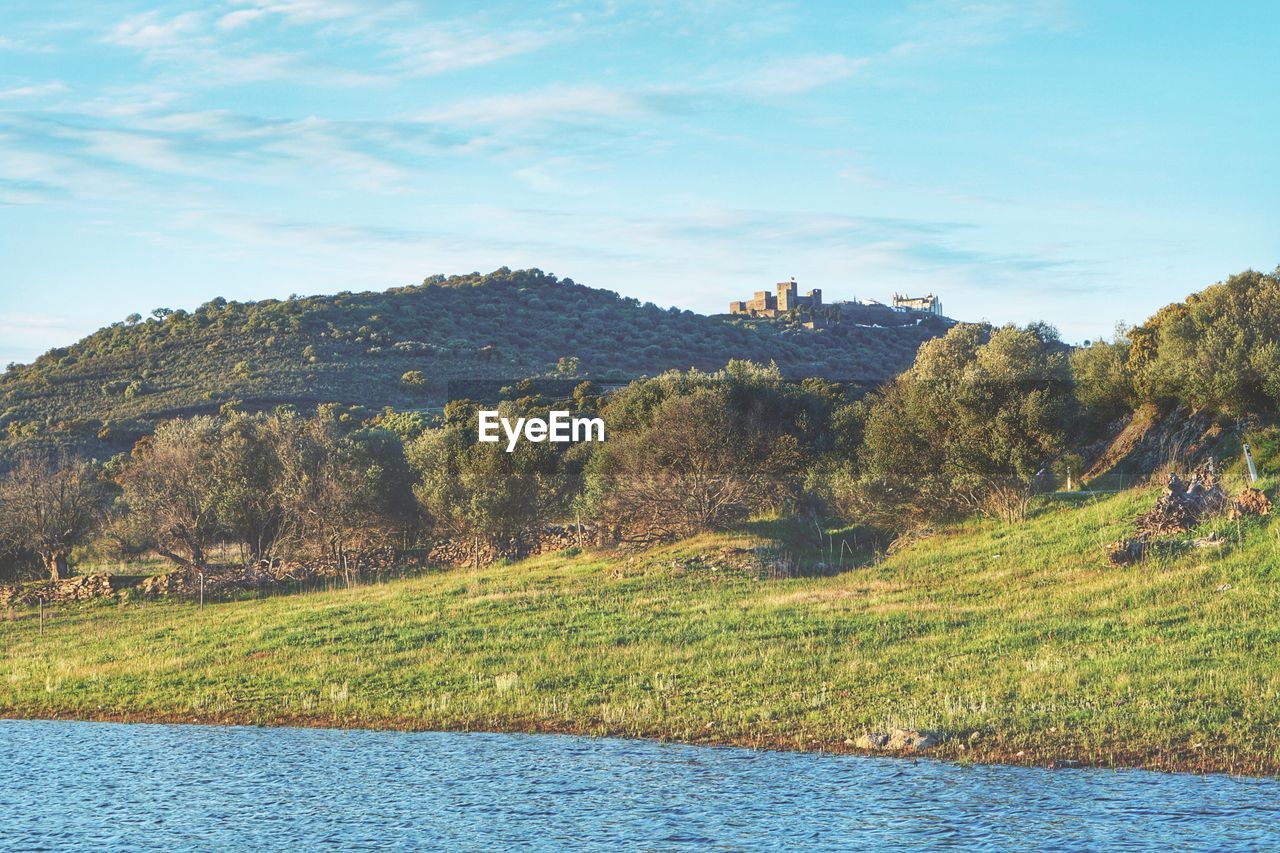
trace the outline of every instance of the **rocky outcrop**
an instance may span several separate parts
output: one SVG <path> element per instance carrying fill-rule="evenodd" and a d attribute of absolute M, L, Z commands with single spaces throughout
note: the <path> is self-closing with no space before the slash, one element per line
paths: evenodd
<path fill-rule="evenodd" d="M 1158 406 L 1149 403 L 1141 406 L 1116 427 L 1114 437 L 1091 448 L 1083 454 L 1088 463 L 1081 477 L 1082 482 L 1088 482 L 1110 472 L 1123 475 L 1123 482 L 1132 483 L 1144 481 L 1162 468 L 1176 462 L 1195 462 L 1221 450 L 1221 442 L 1225 434 L 1210 412 L 1188 410 L 1185 406 L 1162 412 Z"/>
<path fill-rule="evenodd" d="M 943 739 L 942 733 L 928 730 L 894 729 L 888 732 L 873 732 L 865 734 L 852 743 L 860 749 L 889 752 L 917 752 L 936 747 Z"/>

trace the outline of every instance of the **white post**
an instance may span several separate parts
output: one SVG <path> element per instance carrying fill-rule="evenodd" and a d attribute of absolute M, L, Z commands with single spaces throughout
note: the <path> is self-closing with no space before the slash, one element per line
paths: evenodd
<path fill-rule="evenodd" d="M 1251 452 L 1251 446 L 1246 442 L 1243 447 L 1244 456 L 1246 461 L 1251 483 L 1256 482 L 1258 478 L 1256 467 Z"/>

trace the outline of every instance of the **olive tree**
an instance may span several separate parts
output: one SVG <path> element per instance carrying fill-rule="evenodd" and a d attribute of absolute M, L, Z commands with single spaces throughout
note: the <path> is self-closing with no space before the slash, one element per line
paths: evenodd
<path fill-rule="evenodd" d="M 130 461 L 121 474 L 124 503 L 128 509 L 127 524 L 149 541 L 158 553 L 182 567 L 197 571 L 206 568 L 209 548 L 221 538 L 223 531 L 219 521 L 218 454 L 219 423 L 213 418 L 201 416 L 186 420 L 174 420 L 159 425 L 153 435 L 143 439 L 135 446 Z"/>
<path fill-rule="evenodd" d="M 15 547 L 36 554 L 52 580 L 68 577 L 68 558 L 73 547 L 87 539 L 101 521 L 110 497 L 92 464 L 83 460 L 66 458 L 56 460 L 48 456 L 29 454 L 20 458 L 15 466 L 0 482 L 0 537 Z"/>

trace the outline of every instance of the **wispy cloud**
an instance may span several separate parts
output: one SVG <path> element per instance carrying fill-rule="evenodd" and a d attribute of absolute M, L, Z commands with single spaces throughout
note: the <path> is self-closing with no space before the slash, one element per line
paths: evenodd
<path fill-rule="evenodd" d="M 203 27 L 206 16 L 200 12 L 187 12 L 166 18 L 154 11 L 131 16 L 118 23 L 104 38 L 107 43 L 128 47 L 148 50 L 176 48 L 190 41 Z"/>
<path fill-rule="evenodd" d="M 902 19 L 905 37 L 889 54 L 895 58 L 941 56 L 957 50 L 969 50 L 998 44 L 1035 32 L 1060 32 L 1074 28 L 1077 22 L 1066 0 L 929 0 L 912 5 Z"/>
<path fill-rule="evenodd" d="M 52 53 L 54 49 L 51 45 L 36 44 L 11 37 L 10 36 L 0 35 L 0 51 L 6 52 L 29 53 Z"/>
<path fill-rule="evenodd" d="M 493 63 L 542 49 L 556 41 L 556 37 L 552 32 L 534 30 L 488 33 L 453 33 L 433 29 L 417 33 L 415 37 L 396 37 L 394 53 L 400 56 L 399 70 L 410 75 L 435 75 Z"/>
<path fill-rule="evenodd" d="M 472 126 L 550 124 L 624 118 L 635 119 L 650 113 L 652 109 L 645 97 L 624 91 L 593 84 L 571 86 L 553 85 L 537 91 L 469 99 L 420 114 L 417 118 L 425 123 Z"/>
<path fill-rule="evenodd" d="M 0 99 L 39 98 L 65 93 L 71 90 L 63 82 L 54 81 L 52 82 L 16 87 L 0 91 Z"/>
<path fill-rule="evenodd" d="M 870 64 L 871 60 L 865 57 L 852 57 L 841 54 L 788 57 L 772 61 L 762 68 L 747 74 L 731 86 L 749 95 L 770 97 L 805 93 L 851 77 Z"/>
<path fill-rule="evenodd" d="M 235 5 L 246 7 L 227 13 L 218 19 L 218 26 L 223 29 L 235 29 L 262 18 L 277 17 L 287 25 L 296 26 L 329 22 L 373 13 L 378 8 L 337 0 L 235 0 Z"/>
<path fill-rule="evenodd" d="M 198 72 L 191 76 L 205 85 L 287 79 L 312 85 L 358 86 L 384 84 L 393 80 L 442 74 L 490 64 L 544 48 L 561 38 L 564 30 L 552 27 L 486 26 L 474 17 L 430 20 L 414 4 L 367 4 L 326 0 L 235 0 L 229 5 L 223 1 L 199 10 L 167 16 L 155 11 L 134 15 L 117 23 L 102 39 L 109 44 L 139 51 L 150 62 Z M 312 30 L 316 47 L 305 46 L 289 51 L 261 48 L 257 32 L 269 24 Z M 344 43 L 374 46 L 374 53 L 360 52 L 361 68 L 330 58 L 320 58 L 324 47 Z"/>

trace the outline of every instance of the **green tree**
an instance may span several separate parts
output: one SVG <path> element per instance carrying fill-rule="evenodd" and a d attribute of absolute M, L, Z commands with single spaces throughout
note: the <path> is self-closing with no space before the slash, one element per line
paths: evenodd
<path fill-rule="evenodd" d="M 1052 328 L 1038 324 L 1022 328 L 960 324 L 945 336 L 922 345 L 912 368 L 872 398 L 864 427 L 864 443 L 858 457 L 860 506 L 867 519 L 899 526 L 978 510 L 1013 521 L 1025 515 L 1037 475 L 1063 448 L 1077 412 L 1064 349 Z"/>
<path fill-rule="evenodd" d="M 128 512 L 125 523 L 135 532 L 143 535 L 160 555 L 189 570 L 203 570 L 207 564 L 209 548 L 224 535 L 218 514 L 221 495 L 218 486 L 218 422 L 206 415 L 186 420 L 174 420 L 159 424 L 154 434 L 139 441 L 121 475 L 122 497 Z"/>
<path fill-rule="evenodd" d="M 1070 367 L 1082 413 L 1090 423 L 1099 428 L 1132 411 L 1136 402 L 1136 391 L 1133 385 L 1133 378 L 1127 367 L 1131 345 L 1125 328 L 1119 326 L 1112 341 L 1095 341 L 1083 347 L 1073 350 L 1070 356 Z"/>
<path fill-rule="evenodd" d="M 1248 270 L 1165 308 L 1130 333 L 1132 344 L 1127 366 L 1142 397 L 1150 401 L 1173 400 L 1198 408 L 1208 408 L 1238 415 L 1254 413 L 1274 414 L 1280 406 L 1280 270 L 1267 274 Z"/>
<path fill-rule="evenodd" d="M 690 535 L 698 531 L 720 528 L 755 513 L 786 504 L 798 492 L 802 458 L 799 441 L 756 413 L 735 408 L 733 385 L 723 383 L 713 387 L 692 387 L 667 395 L 638 426 L 612 435 L 587 463 L 585 504 L 592 513 L 618 527 L 628 539 L 657 539 Z M 630 407 L 649 395 L 639 390 L 620 402 L 624 423 L 635 418 Z"/>
<path fill-rule="evenodd" d="M 548 442 L 519 441 L 510 453 L 503 443 L 478 443 L 477 408 L 467 400 L 447 405 L 442 428 L 425 431 L 410 447 L 409 458 L 419 477 L 414 490 L 423 513 L 437 532 L 465 540 L 480 541 L 521 549 L 525 534 L 565 509 L 568 494 L 560 458 L 562 446 Z M 534 409 L 520 410 L 510 401 L 499 408 L 507 418 L 545 414 Z"/>
<path fill-rule="evenodd" d="M 52 580 L 68 577 L 68 559 L 72 548 L 85 541 L 101 522 L 110 498 L 93 465 L 83 460 L 64 458 L 57 460 L 45 455 L 25 454 L 0 482 L 0 539 L 37 555 Z"/>

